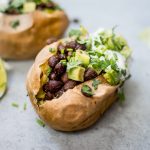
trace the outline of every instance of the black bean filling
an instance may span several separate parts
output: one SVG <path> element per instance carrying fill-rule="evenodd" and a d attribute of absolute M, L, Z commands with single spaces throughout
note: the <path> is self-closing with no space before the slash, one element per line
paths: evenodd
<path fill-rule="evenodd" d="M 82 50 L 86 50 L 86 46 L 84 44 L 80 44 L 75 41 L 70 41 L 72 42 L 68 42 L 65 44 L 60 43 L 57 48 L 57 54 L 50 57 L 48 61 L 48 65 L 52 68 L 52 70 L 49 76 L 49 81 L 43 86 L 43 90 L 46 94 L 44 100 L 52 100 L 53 98 L 57 98 L 61 96 L 63 93 L 69 89 L 73 89 L 76 85 L 80 84 L 82 82 L 78 82 L 73 80 L 68 79 L 68 76 L 66 70 L 66 65 L 61 62 L 61 60 L 66 60 L 67 62 L 67 57 L 72 55 L 74 51 L 75 52 L 78 49 Z M 85 81 L 95 78 L 97 75 L 97 73 L 93 70 L 89 68 L 87 68 L 85 72 L 84 78 L 84 82 Z M 68 51 L 68 49 L 72 49 L 72 51 Z M 63 49 L 63 54 L 62 52 Z"/>
<path fill-rule="evenodd" d="M 42 10 L 49 9 L 54 10 L 58 8 L 58 6 L 53 2 L 49 2 L 45 3 L 41 3 L 36 5 L 36 10 Z M 23 8 L 23 6 L 21 6 L 17 8 L 11 7 L 9 7 L 5 12 L 6 14 L 15 15 L 21 14 L 23 12 L 21 11 Z M 10 3 L 9 5 L 11 5 Z"/>
<path fill-rule="evenodd" d="M 36 6 L 37 11 L 38 10 L 51 9 L 55 9 L 56 7 L 56 6 L 53 2 L 50 2 L 46 3 L 41 3 Z"/>

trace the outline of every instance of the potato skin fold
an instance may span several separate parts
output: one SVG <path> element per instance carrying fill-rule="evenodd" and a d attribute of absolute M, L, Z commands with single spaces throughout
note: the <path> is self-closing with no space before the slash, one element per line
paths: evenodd
<path fill-rule="evenodd" d="M 27 89 L 31 102 L 40 118 L 44 120 L 48 125 L 57 130 L 64 131 L 75 131 L 87 128 L 88 127 L 95 123 L 100 117 L 111 105 L 116 99 L 117 97 L 117 90 L 118 86 L 112 86 L 108 85 L 102 76 L 98 76 L 97 79 L 101 80 L 101 84 L 98 85 L 98 89 L 94 92 L 94 96 L 92 97 L 85 97 L 81 92 L 81 88 L 83 84 L 84 83 L 77 85 L 74 89 L 70 89 L 63 93 L 63 95 L 56 99 L 54 99 L 50 101 L 46 101 L 41 105 L 38 106 L 36 103 L 37 101 L 35 97 L 35 96 L 39 90 L 40 86 L 40 77 L 41 71 L 39 67 L 42 64 L 46 61 L 53 55 L 47 50 L 51 47 L 57 47 L 57 46 L 59 42 L 55 42 L 55 43 L 45 47 L 38 55 L 36 58 L 34 63 L 28 72 L 26 86 L 27 84 Z M 84 82 L 92 88 L 92 80 L 91 80 Z"/>
<path fill-rule="evenodd" d="M 39 11 L 35 11 L 32 13 L 20 15 L 12 15 L 0 14 L 0 21 L 4 23 L 0 25 L 0 55 L 2 58 L 9 59 L 17 59 L 15 60 L 29 59 L 34 58 L 37 54 L 44 46 L 46 44 L 46 40 L 49 38 L 53 38 L 54 37 L 58 39 L 59 38 L 63 35 L 68 26 L 69 22 L 68 18 L 65 13 L 64 11 L 58 10 L 50 14 L 45 12 Z M 20 27 L 18 26 L 19 30 L 17 29 L 11 29 L 9 26 L 9 21 L 11 20 L 19 20 L 20 22 Z M 30 25 L 29 21 L 33 23 Z"/>

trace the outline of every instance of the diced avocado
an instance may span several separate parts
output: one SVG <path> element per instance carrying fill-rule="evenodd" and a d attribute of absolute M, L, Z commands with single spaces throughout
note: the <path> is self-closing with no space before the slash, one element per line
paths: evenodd
<path fill-rule="evenodd" d="M 68 78 L 76 81 L 80 81 L 83 82 L 84 80 L 84 76 L 85 68 L 84 68 L 80 66 L 73 68 L 68 72 Z"/>
<path fill-rule="evenodd" d="M 41 85 L 43 85 L 48 81 L 48 77 L 44 74 L 41 78 Z"/>
<path fill-rule="evenodd" d="M 44 99 L 45 95 L 45 92 L 42 90 L 40 90 L 36 96 L 36 98 L 43 99 Z"/>
<path fill-rule="evenodd" d="M 44 9 L 44 12 L 49 13 L 51 13 L 55 11 L 52 9 Z"/>
<path fill-rule="evenodd" d="M 51 71 L 51 68 L 49 66 L 47 62 L 45 63 L 40 66 L 40 68 L 43 74 L 41 78 L 41 83 L 42 85 L 46 83 L 48 79 L 48 77 Z"/>
<path fill-rule="evenodd" d="M 90 62 L 90 58 L 88 54 L 84 51 L 81 50 L 77 50 L 75 54 L 75 59 L 76 61 L 80 61 L 84 66 L 88 66 Z"/>
<path fill-rule="evenodd" d="M 116 85 L 119 84 L 120 79 L 120 75 L 115 71 L 114 70 L 110 70 L 108 71 L 103 75 L 106 80 L 112 85 Z"/>
<path fill-rule="evenodd" d="M 23 7 L 23 11 L 24 13 L 28 13 L 32 12 L 36 10 L 36 4 L 33 2 L 28 2 L 24 3 Z"/>

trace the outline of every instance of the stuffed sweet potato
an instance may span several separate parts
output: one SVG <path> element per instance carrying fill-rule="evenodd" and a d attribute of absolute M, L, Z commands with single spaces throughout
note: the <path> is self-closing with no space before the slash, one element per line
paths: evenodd
<path fill-rule="evenodd" d="M 36 111 L 42 120 L 43 120 L 50 126 L 57 130 L 66 131 L 74 131 L 86 128 L 95 123 L 98 119 L 108 108 L 117 98 L 117 94 L 118 90 L 127 78 L 129 74 L 127 67 L 127 58 L 130 54 L 130 50 L 124 38 L 114 33 L 114 30 L 103 30 L 99 31 L 92 35 L 88 35 L 87 31 L 82 27 L 78 30 L 72 30 L 69 35 L 71 37 L 64 39 L 60 40 L 52 44 L 46 46 L 38 55 L 27 76 L 27 90 L 31 101 Z"/>
<path fill-rule="evenodd" d="M 44 0 L 34 1 L 34 0 L 29 2 L 26 0 L 14 0 L 9 2 L 9 4 L 5 9 L 1 10 L 0 19 L 0 55 L 2 58 L 11 59 L 29 59 L 35 57 L 36 55 L 42 48 L 45 44 L 48 39 L 53 40 L 55 40 L 61 37 L 64 33 L 69 23 L 68 19 L 64 11 L 60 8 L 56 4 L 49 0 Z"/>

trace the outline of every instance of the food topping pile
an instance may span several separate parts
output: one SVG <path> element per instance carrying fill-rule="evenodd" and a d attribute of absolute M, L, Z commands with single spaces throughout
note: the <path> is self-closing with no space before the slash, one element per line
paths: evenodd
<path fill-rule="evenodd" d="M 93 80 L 92 87 L 93 85 L 94 90 L 97 90 L 98 86 L 102 82 L 96 79 L 100 74 L 111 86 L 122 84 L 128 78 L 129 74 L 127 66 L 127 59 L 130 55 L 131 51 L 125 39 L 121 36 L 115 33 L 115 28 L 107 30 L 103 29 L 98 30 L 96 33 L 89 35 L 86 29 L 82 27 L 77 30 L 71 30 L 69 33 L 69 38 L 59 41 L 58 47 L 49 49 L 50 53 L 53 53 L 53 56 L 49 58 L 47 62 L 40 66 L 42 72 L 41 77 L 41 88 L 36 96 L 39 102 L 47 100 L 51 100 L 54 98 L 60 97 L 63 93 L 69 89 L 73 89 L 77 85 L 83 83 L 81 90 L 82 94 L 88 97 L 92 97 L 94 94 L 93 90 L 87 85 L 83 82 L 90 80 Z"/>
<path fill-rule="evenodd" d="M 32 11 L 39 10 L 44 11 L 50 13 L 56 10 L 60 10 L 61 8 L 56 4 L 52 1 L 50 0 L 11 0 L 6 7 L 4 7 L 0 8 L 0 12 L 8 14 L 15 15 L 20 14 L 34 12 Z"/>

